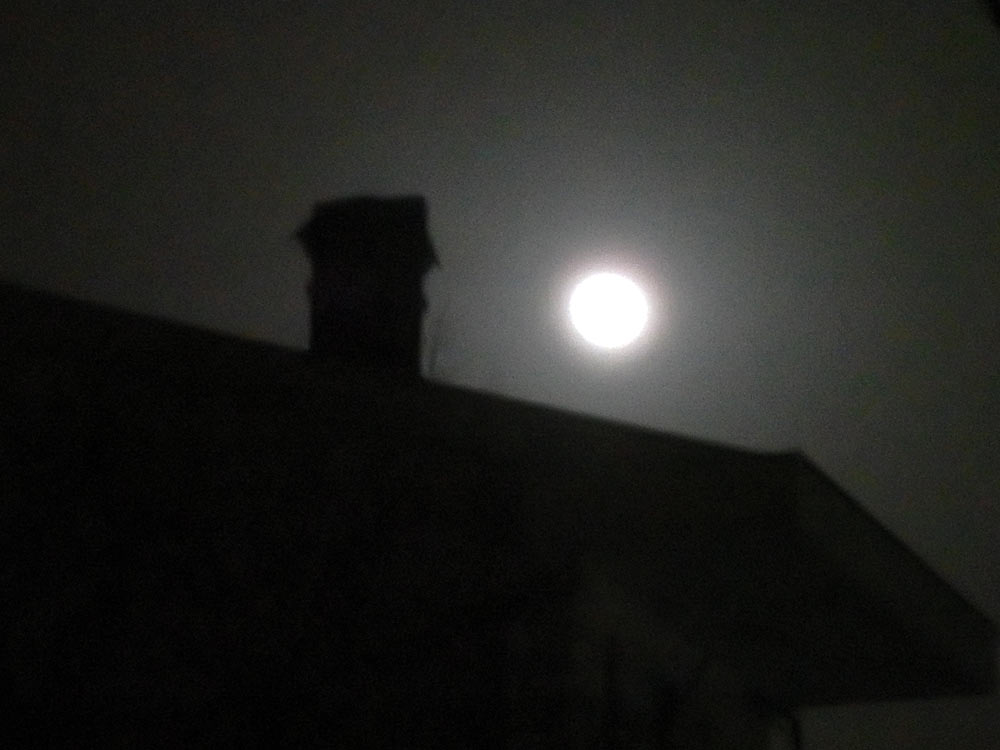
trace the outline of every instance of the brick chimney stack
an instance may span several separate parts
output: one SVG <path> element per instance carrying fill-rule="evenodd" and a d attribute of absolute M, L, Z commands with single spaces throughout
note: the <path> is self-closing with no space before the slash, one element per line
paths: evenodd
<path fill-rule="evenodd" d="M 310 351 L 316 355 L 392 370 L 402 375 L 420 377 L 421 318 L 426 305 L 422 285 L 423 275 L 438 263 L 427 232 L 425 200 L 420 195 L 388 198 L 357 197 L 316 204 L 311 219 L 296 232 L 312 263 L 310 287 L 311 322 Z"/>

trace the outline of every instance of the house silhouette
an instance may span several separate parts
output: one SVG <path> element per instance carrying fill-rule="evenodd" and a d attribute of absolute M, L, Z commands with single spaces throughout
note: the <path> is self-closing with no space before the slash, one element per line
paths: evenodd
<path fill-rule="evenodd" d="M 7 689 L 0 715 L 4 745 L 269 746 L 387 748 L 763 748 L 770 719 L 801 706 L 990 692 L 994 687 L 994 627 L 801 454 L 742 451 L 421 380 L 412 376 L 409 344 L 401 345 L 401 368 L 372 357 L 307 354 L 3 284 L 0 305 L 6 323 L 0 357 L 3 439 L 4 656 Z M 423 302 L 413 295 L 403 307 L 409 316 Z"/>

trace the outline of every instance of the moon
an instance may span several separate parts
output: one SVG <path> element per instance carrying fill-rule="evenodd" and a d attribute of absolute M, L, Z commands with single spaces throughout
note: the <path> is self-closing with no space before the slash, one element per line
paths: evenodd
<path fill-rule="evenodd" d="M 626 276 L 611 272 L 600 272 L 589 275 L 576 285 L 569 299 L 569 316 L 575 328 L 585 340 L 595 346 L 606 349 L 617 349 L 627 346 L 636 340 L 645 328 L 649 314 L 649 306 L 645 295 L 638 285 Z"/>

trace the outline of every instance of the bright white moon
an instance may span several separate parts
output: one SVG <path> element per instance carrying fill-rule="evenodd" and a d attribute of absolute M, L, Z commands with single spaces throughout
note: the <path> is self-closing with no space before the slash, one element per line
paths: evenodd
<path fill-rule="evenodd" d="M 633 342 L 642 332 L 648 317 L 648 305 L 642 290 L 632 281 L 624 276 L 607 271 L 588 276 L 575 287 L 569 302 L 570 319 L 583 338 L 593 345 L 610 349 L 621 348 Z"/>

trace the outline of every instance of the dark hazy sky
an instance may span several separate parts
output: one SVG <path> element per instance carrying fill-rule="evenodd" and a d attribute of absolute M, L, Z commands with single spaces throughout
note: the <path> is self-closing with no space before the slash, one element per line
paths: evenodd
<path fill-rule="evenodd" d="M 752 448 L 800 448 L 979 607 L 1000 621 L 1000 307 L 1000 36 L 981 0 L 808 3 L 720 0 L 519 3 L 401 2 L 211 4 L 33 3 L 0 12 L 2 75 L 0 276 L 36 286 L 299 348 L 307 341 L 305 256 L 291 237 L 317 200 L 358 193 L 425 195 L 442 272 L 428 282 L 435 379 Z M 1000 702 L 985 699 L 819 713 L 806 721 L 815 747 L 992 747 L 1000 745 Z M 568 336 L 560 306 L 567 280 L 592 261 L 618 257 L 657 295 L 658 323 L 644 347 L 624 359 L 597 358 Z"/>

